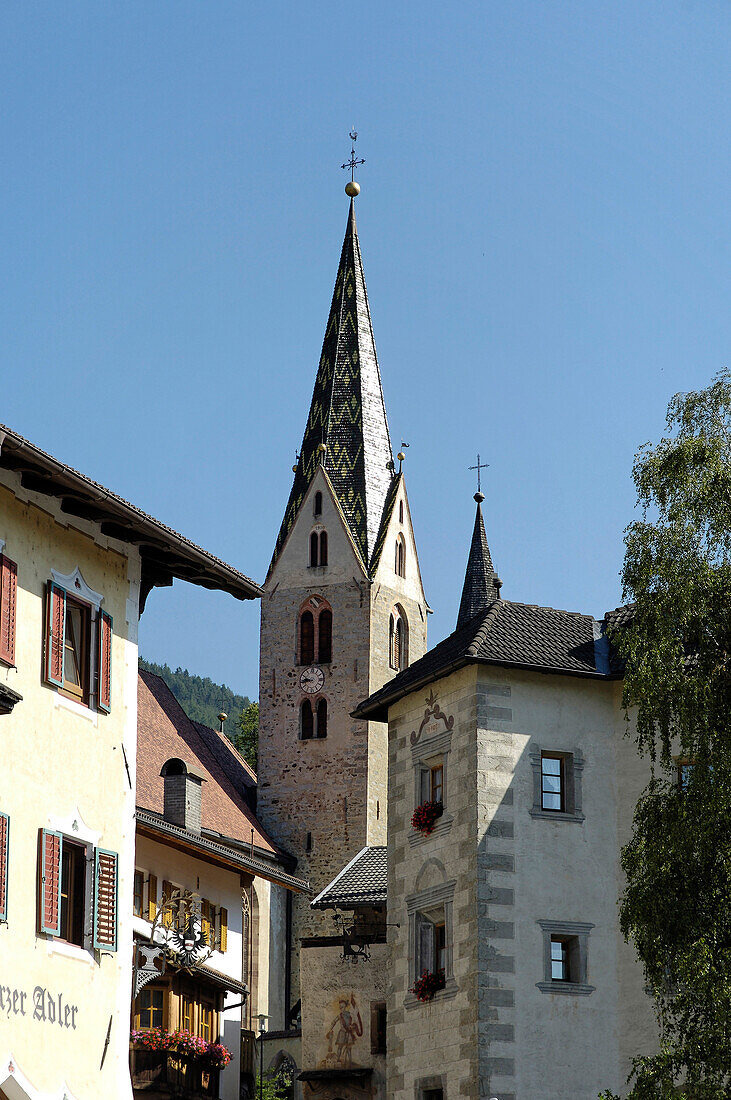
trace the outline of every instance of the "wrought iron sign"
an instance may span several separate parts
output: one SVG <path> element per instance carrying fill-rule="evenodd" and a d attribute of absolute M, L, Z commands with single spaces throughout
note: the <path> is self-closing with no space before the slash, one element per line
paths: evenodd
<path fill-rule="evenodd" d="M 164 897 L 152 922 L 148 941 L 138 941 L 135 946 L 135 997 L 146 984 L 164 974 L 167 960 L 177 967 L 190 973 L 205 963 L 220 946 L 220 940 L 213 925 L 209 924 L 208 931 L 204 926 L 202 911 L 202 900 L 198 894 L 188 890 L 174 889 L 169 897 Z"/>

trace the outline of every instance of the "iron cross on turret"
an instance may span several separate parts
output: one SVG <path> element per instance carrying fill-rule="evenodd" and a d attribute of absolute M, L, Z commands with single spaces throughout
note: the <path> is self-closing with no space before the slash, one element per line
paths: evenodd
<path fill-rule="evenodd" d="M 480 458 L 479 452 L 477 455 L 477 465 L 469 467 L 469 470 L 477 470 L 477 491 L 479 495 L 481 492 L 481 469 L 489 467 L 489 464 L 481 463 Z"/>

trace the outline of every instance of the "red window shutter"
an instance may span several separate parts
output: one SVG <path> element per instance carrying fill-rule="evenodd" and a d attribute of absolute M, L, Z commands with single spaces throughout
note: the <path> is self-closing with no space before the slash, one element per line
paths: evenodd
<path fill-rule="evenodd" d="M 101 849 L 95 849 L 95 880 L 93 945 L 95 949 L 117 951 L 117 910 L 118 888 L 118 858 L 117 853 Z"/>
<path fill-rule="evenodd" d="M 112 635 L 113 621 L 111 615 L 101 610 L 98 619 L 97 644 L 97 662 L 98 690 L 97 705 L 99 709 L 106 713 L 111 711 L 111 671 L 112 649 Z"/>
<path fill-rule="evenodd" d="M 8 815 L 0 813 L 0 921 L 7 921 L 7 896 L 8 874 L 9 840 L 9 819 Z"/>
<path fill-rule="evenodd" d="M 62 838 L 61 834 L 41 829 L 39 871 L 39 927 L 41 932 L 56 936 L 60 935 L 61 856 L 62 852 Z"/>
<path fill-rule="evenodd" d="M 64 677 L 64 656 L 66 593 L 64 589 L 52 582 L 47 583 L 46 616 L 45 661 L 45 681 L 58 687 L 63 687 Z"/>
<path fill-rule="evenodd" d="M 17 572 L 17 564 L 0 554 L 0 659 L 10 664 L 14 664 L 15 648 L 16 616 Z"/>

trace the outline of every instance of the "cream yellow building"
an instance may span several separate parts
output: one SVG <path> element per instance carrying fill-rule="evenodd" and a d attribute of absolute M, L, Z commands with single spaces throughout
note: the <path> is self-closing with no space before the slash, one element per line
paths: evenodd
<path fill-rule="evenodd" d="M 260 590 L 247 578 L 107 490 L 0 426 L 0 716 L 3 752 L 0 779 L 0 1100 L 132 1100 L 128 1062 L 132 961 L 132 923 L 135 835 L 138 621 L 150 589 L 179 578 L 226 591 L 240 599 L 255 598 Z"/>

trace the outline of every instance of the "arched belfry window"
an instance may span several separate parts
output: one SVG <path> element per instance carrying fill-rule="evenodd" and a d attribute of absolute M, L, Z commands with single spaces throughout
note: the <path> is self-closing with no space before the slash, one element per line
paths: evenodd
<path fill-rule="evenodd" d="M 398 576 L 405 577 L 406 567 L 406 550 L 405 541 L 402 534 L 397 537 L 395 548 L 395 571 Z"/>
<path fill-rule="evenodd" d="M 398 607 L 391 612 L 389 620 L 389 663 L 391 668 L 397 671 L 405 669 L 408 665 L 408 626 L 405 614 L 402 608 Z"/>
<path fill-rule="evenodd" d="M 318 623 L 318 663 L 330 663 L 332 658 L 332 611 L 328 608 L 324 608 L 319 612 Z"/>
<path fill-rule="evenodd" d="M 333 616 L 331 606 L 320 595 L 313 595 L 308 598 L 300 608 L 298 624 L 298 661 L 299 665 L 328 664 L 332 661 L 333 645 Z"/>
<path fill-rule="evenodd" d="M 314 717 L 312 705 L 310 699 L 306 699 L 302 701 L 300 708 L 300 739 L 305 740 L 314 738 Z"/>
<path fill-rule="evenodd" d="M 319 563 L 322 567 L 328 564 L 328 538 L 326 530 L 320 533 L 319 544 Z"/>
<path fill-rule="evenodd" d="M 316 724 L 316 738 L 322 739 L 327 737 L 327 702 L 325 698 L 320 698 L 317 703 L 316 710 L 317 723 Z"/>
<path fill-rule="evenodd" d="M 315 494 L 313 512 L 316 517 L 319 517 L 322 513 L 322 492 L 318 491 Z"/>
<path fill-rule="evenodd" d="M 314 616 L 310 610 L 305 610 L 302 614 L 300 620 L 300 644 L 299 663 L 305 665 L 313 664 L 315 660 L 315 645 Z"/>

